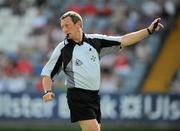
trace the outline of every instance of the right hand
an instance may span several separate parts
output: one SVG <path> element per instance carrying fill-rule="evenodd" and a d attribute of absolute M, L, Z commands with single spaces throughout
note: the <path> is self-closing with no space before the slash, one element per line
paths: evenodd
<path fill-rule="evenodd" d="M 47 93 L 43 95 L 43 101 L 45 102 L 52 101 L 55 96 L 56 95 L 52 92 L 47 92 Z"/>

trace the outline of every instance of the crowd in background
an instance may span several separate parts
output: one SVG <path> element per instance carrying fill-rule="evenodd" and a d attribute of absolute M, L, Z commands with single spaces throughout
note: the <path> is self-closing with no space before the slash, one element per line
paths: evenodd
<path fill-rule="evenodd" d="M 40 74 L 44 64 L 46 63 L 57 44 L 64 40 L 64 35 L 60 28 L 59 21 L 60 16 L 65 12 L 69 10 L 73 10 L 79 13 L 83 17 L 84 23 L 83 29 L 85 33 L 100 33 L 110 35 L 121 35 L 147 27 L 155 18 L 160 17 L 162 18 L 162 22 L 166 27 L 172 23 L 175 19 L 175 15 L 177 14 L 177 8 L 178 0 L 101 0 L 103 1 L 95 0 L 19 0 L 0 0 L 0 11 L 4 8 L 11 10 L 13 15 L 17 15 L 19 18 L 26 15 L 26 11 L 30 8 L 34 9 L 37 15 L 31 20 L 32 28 L 26 33 L 26 41 L 18 46 L 16 51 L 5 51 L 0 49 L 0 92 L 10 92 L 14 93 L 21 92 L 28 92 L 41 91 L 42 89 Z M 102 81 L 101 88 L 101 92 L 115 92 L 120 91 L 124 83 L 129 77 L 134 69 L 134 63 L 138 62 L 143 65 L 148 65 L 152 64 L 153 60 L 157 55 L 159 47 L 161 47 L 161 31 L 153 35 L 149 38 L 142 41 L 139 44 L 122 49 L 119 53 L 106 56 L 101 60 L 101 77 Z M 54 84 L 55 90 L 64 91 L 64 75 L 62 72 Z M 177 77 L 175 81 L 179 81 L 179 71 Z M 10 46 L 7 42 L 7 46 Z M 16 37 L 15 33 L 14 37 Z"/>

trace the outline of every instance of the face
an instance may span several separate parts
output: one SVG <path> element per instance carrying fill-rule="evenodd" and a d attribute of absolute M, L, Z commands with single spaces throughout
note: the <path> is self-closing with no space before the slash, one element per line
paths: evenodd
<path fill-rule="evenodd" d="M 68 33 L 68 37 L 72 39 L 78 37 L 76 36 L 80 33 L 77 33 L 80 31 L 81 25 L 80 27 L 80 22 L 78 22 L 74 24 L 71 18 L 69 17 L 67 17 L 62 20 L 61 21 L 61 26 L 62 30 L 65 34 L 66 36 Z"/>

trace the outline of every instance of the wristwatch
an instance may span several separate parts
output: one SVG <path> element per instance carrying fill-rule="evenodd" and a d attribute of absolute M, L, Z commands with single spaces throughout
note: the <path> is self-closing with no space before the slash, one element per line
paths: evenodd
<path fill-rule="evenodd" d="M 44 94 L 50 93 L 48 92 L 52 92 L 52 90 L 46 90 L 45 89 Z"/>
<path fill-rule="evenodd" d="M 148 34 L 151 35 L 152 33 L 149 28 L 147 28 Z"/>

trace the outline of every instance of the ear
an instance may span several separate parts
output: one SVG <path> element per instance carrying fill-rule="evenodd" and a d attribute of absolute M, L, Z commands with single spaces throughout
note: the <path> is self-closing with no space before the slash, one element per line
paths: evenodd
<path fill-rule="evenodd" d="M 82 24 L 79 20 L 76 24 L 80 27 L 83 28 Z"/>

